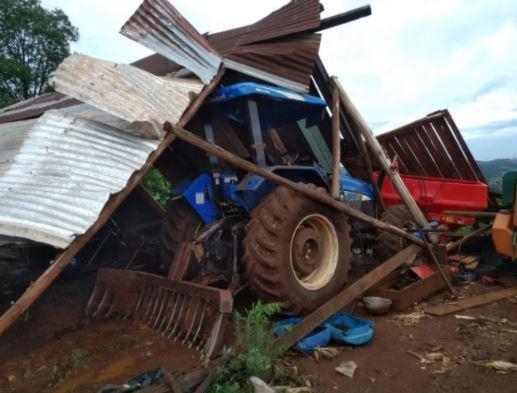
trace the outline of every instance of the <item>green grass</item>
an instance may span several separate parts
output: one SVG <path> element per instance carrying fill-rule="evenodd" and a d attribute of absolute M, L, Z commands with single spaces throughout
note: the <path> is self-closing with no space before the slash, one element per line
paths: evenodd
<path fill-rule="evenodd" d="M 223 349 L 223 354 L 227 359 L 225 366 L 220 368 L 217 375 L 209 389 L 208 393 L 252 393 L 253 389 L 249 381 L 250 376 L 256 376 L 266 381 L 285 380 L 286 376 L 282 369 L 276 366 L 280 356 L 284 352 L 283 348 L 273 344 L 275 337 L 271 327 L 271 318 L 281 310 L 277 303 L 266 304 L 259 301 L 243 313 L 236 313 L 235 317 L 236 341 L 236 347 L 238 352 L 234 354 L 227 348 Z"/>
<path fill-rule="evenodd" d="M 63 380 L 67 378 L 77 371 L 80 367 L 84 364 L 88 357 L 88 351 L 80 349 L 75 349 L 65 361 L 61 362 L 53 362 L 48 375 L 48 386 L 51 387 L 56 385 Z"/>
<path fill-rule="evenodd" d="M 171 196 L 170 192 L 172 187 L 170 183 L 162 174 L 158 169 L 153 169 L 148 172 L 143 181 L 143 185 L 149 192 L 157 202 L 161 204 L 162 206 L 166 206 Z"/>

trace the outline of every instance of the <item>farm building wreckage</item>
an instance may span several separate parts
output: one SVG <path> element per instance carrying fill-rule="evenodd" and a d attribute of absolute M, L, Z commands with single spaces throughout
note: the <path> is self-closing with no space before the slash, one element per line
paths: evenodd
<path fill-rule="evenodd" d="M 202 35 L 166 0 L 145 0 L 122 28 L 120 33 L 157 53 L 130 65 L 116 64 L 76 53 L 61 63 L 53 79 L 57 91 L 1 110 L 0 116 L 0 251 L 3 291 L 36 279 L 0 318 L 0 334 L 4 333 L 60 275 L 97 271 L 96 284 L 85 312 L 92 318 L 116 316 L 141 322 L 197 350 L 204 358 L 218 357 L 226 322 L 232 312 L 234 298 L 247 286 L 258 298 L 279 303 L 283 314 L 306 316 L 277 341 L 288 349 L 342 308 L 423 255 L 431 262 L 433 281 L 410 295 L 414 301 L 452 284 L 446 266 L 447 254 L 489 227 L 482 227 L 448 243 L 444 238 L 445 227 L 472 226 L 490 203 L 485 180 L 448 111 L 442 110 L 376 138 L 335 77 L 330 77 L 318 54 L 322 31 L 368 16 L 371 8 L 366 6 L 321 20 L 322 5 L 316 0 L 294 0 L 254 24 L 213 34 Z M 170 202 L 163 208 L 142 184 L 145 176 L 153 167 L 172 185 Z M 387 260 L 351 284 L 347 278 L 352 257 L 372 255 Z"/>

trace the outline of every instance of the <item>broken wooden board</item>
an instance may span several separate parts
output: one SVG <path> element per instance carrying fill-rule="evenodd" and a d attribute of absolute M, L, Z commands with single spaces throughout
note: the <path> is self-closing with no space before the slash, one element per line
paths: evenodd
<path fill-rule="evenodd" d="M 405 248 L 377 267 L 344 289 L 338 294 L 307 316 L 288 333 L 276 339 L 274 344 L 286 349 L 291 347 L 334 314 L 342 309 L 355 299 L 363 294 L 372 287 L 378 283 L 388 275 L 411 259 L 413 255 L 419 252 L 420 248 L 414 244 Z"/>
<path fill-rule="evenodd" d="M 449 260 L 465 265 L 469 265 L 479 261 L 479 256 L 472 255 L 456 254 L 448 257 Z"/>
<path fill-rule="evenodd" d="M 396 277 L 390 282 L 384 283 L 369 293 L 369 295 L 382 297 L 390 299 L 393 301 L 393 307 L 395 310 L 400 312 L 405 310 L 412 305 L 421 301 L 432 294 L 444 288 L 446 285 L 438 271 L 434 271 L 430 276 L 418 280 L 402 289 L 394 289 L 393 286 Z M 447 272 L 447 278 L 451 275 Z"/>
<path fill-rule="evenodd" d="M 435 316 L 443 316 L 459 312 L 465 310 L 489 304 L 502 299 L 514 296 L 517 296 L 517 286 L 510 288 L 504 289 L 484 294 L 460 300 L 454 303 L 442 304 L 425 308 L 424 311 L 428 314 Z"/>

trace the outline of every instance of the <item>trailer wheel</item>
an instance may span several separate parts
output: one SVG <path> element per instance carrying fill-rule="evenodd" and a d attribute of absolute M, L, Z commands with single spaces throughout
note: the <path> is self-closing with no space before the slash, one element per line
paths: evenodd
<path fill-rule="evenodd" d="M 264 300 L 280 302 L 284 313 L 295 314 L 313 310 L 339 292 L 346 282 L 349 268 L 350 250 L 351 244 L 346 216 L 322 204 L 307 198 L 284 186 L 279 186 L 256 207 L 251 214 L 251 218 L 246 227 L 246 235 L 244 241 L 244 255 L 243 259 L 252 289 Z"/>
<path fill-rule="evenodd" d="M 160 232 L 161 258 L 161 263 L 166 271 L 169 269 L 174 257 L 182 242 L 191 243 L 200 232 L 204 225 L 202 221 L 196 213 L 184 199 L 172 199 L 168 204 L 166 216 Z M 194 277 L 198 274 L 196 252 L 194 252 L 189 263 L 186 280 Z"/>
<path fill-rule="evenodd" d="M 386 231 L 382 231 L 380 230 L 377 237 L 375 252 L 376 257 L 382 261 L 386 260 L 401 250 L 408 245 L 408 241 L 399 236 Z M 414 227 L 414 220 L 409 209 L 404 205 L 395 205 L 387 208 L 381 215 L 381 221 L 402 229 L 409 229 Z"/>

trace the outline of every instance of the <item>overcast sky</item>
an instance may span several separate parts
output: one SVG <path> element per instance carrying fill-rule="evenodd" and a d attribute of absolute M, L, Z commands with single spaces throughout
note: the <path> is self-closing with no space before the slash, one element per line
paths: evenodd
<path fill-rule="evenodd" d="M 350 96 L 377 134 L 440 109 L 449 109 L 477 159 L 509 158 L 517 157 L 517 0 L 370 0 L 321 0 L 325 8 L 324 16 L 330 16 L 366 4 L 372 4 L 372 16 L 323 32 L 322 44 L 320 52 L 330 74 L 337 75 Z M 80 32 L 80 40 L 72 46 L 75 51 L 118 62 L 128 63 L 150 54 L 145 48 L 118 34 L 119 29 L 140 4 L 141 0 L 42 0 L 43 7 L 63 9 Z M 177 9 L 201 32 L 214 32 L 254 22 L 288 1 L 267 0 L 254 1 L 236 0 L 198 1 L 193 0 L 171 0 Z"/>

